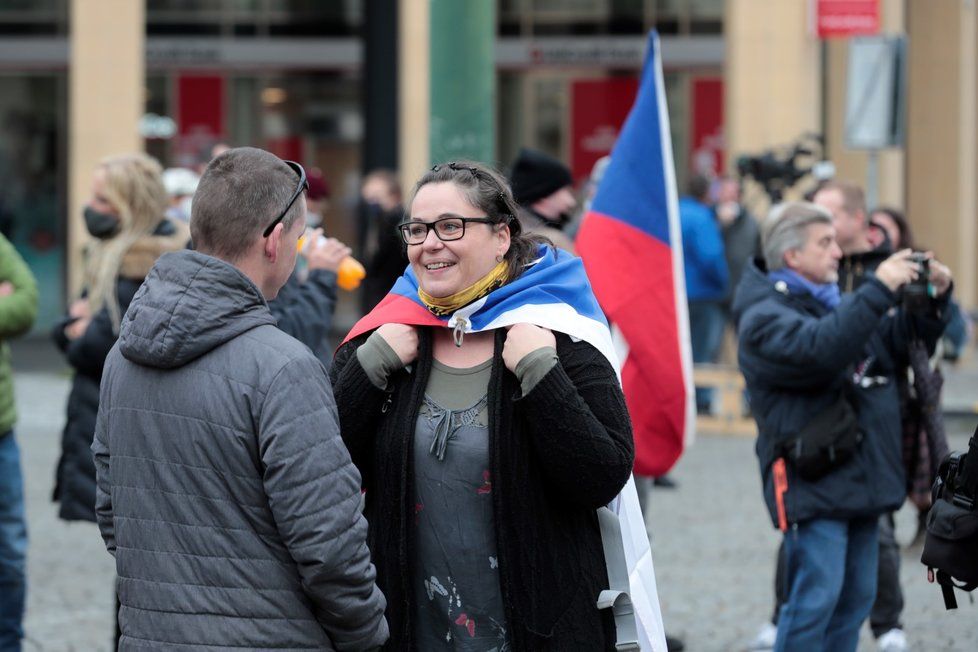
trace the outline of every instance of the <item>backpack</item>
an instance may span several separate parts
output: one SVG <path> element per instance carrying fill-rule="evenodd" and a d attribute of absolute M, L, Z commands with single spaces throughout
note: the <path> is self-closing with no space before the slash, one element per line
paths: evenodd
<path fill-rule="evenodd" d="M 969 441 L 969 450 L 965 453 L 953 452 L 942 461 L 933 488 L 933 504 L 928 515 L 925 539 L 921 562 L 928 567 L 928 580 L 941 586 L 946 609 L 956 609 L 957 604 L 954 594 L 954 587 L 969 592 L 978 587 L 978 512 L 975 505 L 978 488 L 978 428 Z"/>

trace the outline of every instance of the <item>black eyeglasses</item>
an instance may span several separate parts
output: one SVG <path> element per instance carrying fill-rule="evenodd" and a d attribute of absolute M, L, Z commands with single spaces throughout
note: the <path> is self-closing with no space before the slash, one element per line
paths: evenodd
<path fill-rule="evenodd" d="M 284 218 L 303 191 L 308 190 L 309 185 L 305 170 L 299 163 L 292 161 L 285 160 L 284 162 L 298 175 L 299 179 L 297 187 L 283 210 L 267 228 L 263 231 L 263 237 L 267 238 L 271 233 L 276 225 Z"/>
<path fill-rule="evenodd" d="M 461 239 L 464 235 L 466 223 L 478 223 L 495 224 L 499 222 L 488 217 L 445 217 L 432 222 L 414 221 L 406 222 L 398 225 L 398 229 L 404 242 L 408 245 L 418 245 L 423 243 L 427 238 L 429 231 L 433 230 L 438 238 L 443 241 L 452 241 Z"/>

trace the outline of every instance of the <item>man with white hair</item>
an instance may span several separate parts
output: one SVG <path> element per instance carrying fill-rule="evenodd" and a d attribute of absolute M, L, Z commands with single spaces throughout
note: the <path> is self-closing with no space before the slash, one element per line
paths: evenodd
<path fill-rule="evenodd" d="M 831 214 L 817 205 L 798 202 L 775 207 L 761 229 L 763 259 L 747 266 L 732 305 L 739 335 L 739 360 L 760 434 L 756 444 L 766 502 L 774 525 L 784 533 L 786 601 L 780 613 L 775 650 L 856 650 L 861 624 L 868 615 L 875 595 L 878 543 L 877 523 L 879 515 L 902 504 L 905 493 L 895 375 L 907 365 L 908 337 L 912 330 L 932 347 L 945 327 L 951 286 L 950 270 L 931 259 L 930 280 L 937 296 L 925 314 L 911 314 L 898 305 L 897 292 L 922 272 L 908 250 L 889 256 L 855 291 L 842 295 L 837 284 L 841 252 Z"/>

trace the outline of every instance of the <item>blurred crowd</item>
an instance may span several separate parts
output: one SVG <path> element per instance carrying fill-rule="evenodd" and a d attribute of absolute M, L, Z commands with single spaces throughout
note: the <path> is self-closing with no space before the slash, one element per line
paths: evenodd
<path fill-rule="evenodd" d="M 163 415 L 174 406 L 147 388 L 199 383 L 200 393 L 186 398 L 200 424 L 222 411 L 254 412 L 260 448 L 246 451 L 236 474 L 266 485 L 264 491 L 242 490 L 262 517 L 244 520 L 261 535 L 260 551 L 281 563 L 287 549 L 315 606 L 286 600 L 277 606 L 292 619 L 317 619 L 333 638 L 376 648 L 387 639 L 383 587 L 391 632 L 434 645 L 440 628 L 456 626 L 470 635 L 490 620 L 499 649 L 533 649 L 537 628 L 563 623 L 561 644 L 615 637 L 608 619 L 575 598 L 578 585 L 600 585 L 603 559 L 592 515 L 621 489 L 631 467 L 631 439 L 620 390 L 598 343 L 544 321 L 508 325 L 508 329 L 466 332 L 464 319 L 428 335 L 425 319 L 387 322 L 398 297 L 412 296 L 438 320 L 485 298 L 511 296 L 508 283 L 552 264 L 567 284 L 578 283 L 584 270 L 574 253 L 574 237 L 608 163 L 603 158 L 579 192 L 566 165 L 543 152 L 523 148 L 504 175 L 472 161 L 436 165 L 405 196 L 395 170 L 375 169 L 359 184 L 355 242 L 340 242 L 327 220 L 332 188 L 321 170 L 221 142 L 201 169 L 164 168 L 143 153 L 110 157 L 96 167 L 82 218 L 89 235 L 83 290 L 52 330 L 52 339 L 74 371 L 53 492 L 62 519 L 99 522 L 108 547 L 121 565 L 138 564 L 149 581 L 181 586 L 158 600 L 161 611 L 192 595 L 209 605 L 214 596 L 188 588 L 211 572 L 201 568 L 186 576 L 144 555 L 157 534 L 179 548 L 173 527 L 215 514 L 167 502 L 174 492 L 192 491 L 194 500 L 214 492 L 235 505 L 214 516 L 240 525 L 237 488 L 214 488 L 198 474 L 185 475 L 188 458 L 147 438 L 138 450 L 112 443 L 109 396 L 134 414 Z M 745 205 L 740 179 L 693 175 L 678 202 L 692 357 L 696 364 L 732 363 L 739 330 L 763 334 L 740 340 L 740 363 L 749 385 L 744 407 L 758 419 L 763 443 L 784 401 L 762 371 L 785 361 L 758 341 L 797 346 L 792 328 L 823 328 L 825 313 L 847 314 L 849 294 L 880 305 L 872 319 L 889 319 L 903 309 L 893 302 L 920 273 L 911 251 L 920 249 L 902 212 L 892 207 L 866 207 L 862 189 L 842 181 L 824 181 L 802 202 L 777 208 L 762 222 Z M 0 649 L 18 649 L 24 604 L 26 531 L 7 340 L 29 331 L 38 300 L 31 272 L 6 240 L 0 239 L 0 568 Z M 907 477 L 907 491 L 925 517 L 932 459 L 941 454 L 922 443 L 921 414 L 936 406 L 914 392 L 914 382 L 934 372 L 937 359 L 955 361 L 971 338 L 971 321 L 950 295 L 950 273 L 928 253 L 941 318 L 914 369 L 899 350 L 879 377 L 856 365 L 860 383 L 893 383 L 884 406 L 905 438 L 892 477 Z M 882 650 L 906 649 L 891 500 L 858 508 L 867 560 L 879 560 L 879 592 L 870 619 Z M 845 598 L 812 607 L 805 570 L 807 544 L 793 535 L 779 557 L 774 616 L 762 629 L 751 649 L 791 649 L 793 632 Z M 163 636 L 168 626 L 139 616 L 144 599 L 131 568 L 120 579 L 117 640 Z M 359 313 L 377 322 L 340 340 L 333 320 L 339 291 L 359 288 Z M 301 439 L 286 407 L 291 402 L 329 425 L 335 451 L 321 456 L 316 441 Z M 343 568 L 304 549 L 306 539 L 333 546 L 323 525 L 336 517 L 354 525 L 337 544 L 352 561 Z M 413 519 L 422 548 L 412 562 L 428 570 L 425 581 L 409 587 L 398 569 L 408 553 L 403 532 L 383 528 Z M 418 612 L 417 604 L 435 603 L 452 577 L 481 598 L 464 612 Z M 784 530 L 849 513 L 838 505 L 785 515 L 769 484 L 774 523 Z M 748 303 L 780 302 L 794 293 L 813 302 L 783 334 L 770 325 L 797 308 L 792 300 L 753 322 Z M 146 485 L 137 460 L 151 453 L 165 456 L 168 489 Z M 500 577 L 461 572 L 448 552 L 474 549 Z M 220 457 L 206 441 L 209 426 L 186 426 L 206 470 Z M 305 531 L 309 490 L 335 497 L 318 524 Z M 869 603 L 851 609 L 836 635 L 844 649 L 869 610 Z M 558 560 L 585 560 L 580 577 L 568 577 L 536 556 L 539 548 Z M 172 423 L 125 413 L 125 427 L 164 432 Z M 493 485 L 500 455 L 521 474 L 514 485 Z M 409 458 L 419 465 L 417 502 L 400 483 Z M 117 521 L 156 511 L 164 524 L 160 532 Z M 716 410 L 710 387 L 696 388 L 696 411 L 707 416 Z M 554 432 L 578 432 L 587 444 L 580 450 L 566 450 Z M 759 445 L 764 482 L 771 483 L 778 458 Z M 268 575 L 248 566 L 241 575 L 274 596 Z M 525 448 L 524 435 L 547 441 L 545 464 Z M 229 640 L 275 640 L 240 629 L 228 616 Z M 358 516 L 360 475 L 366 488 L 370 534 Z M 268 369 L 284 374 L 294 391 L 277 396 Z M 273 475 L 283 456 L 295 462 L 291 483 Z M 194 624 L 182 636 L 219 642 L 220 637 Z M 325 641 L 314 628 L 297 630 L 295 644 Z M 500 492 L 505 523 L 480 497 Z M 469 447 L 447 466 L 441 464 L 454 439 Z M 408 446 L 417 431 L 433 442 L 423 455 Z M 358 597 L 337 601 L 334 581 L 355 587 Z M 545 608 L 550 594 L 569 596 L 560 615 Z M 567 410 L 539 411 L 543 392 Z M 831 492 L 859 492 L 861 484 L 831 482 Z M 474 490 L 448 493 L 435 476 Z M 219 427 L 243 433 L 256 426 L 247 420 Z M 503 604 L 506 593 L 527 611 L 517 616 Z M 641 484 L 643 503 L 649 485 L 672 486 L 665 476 Z M 250 456 L 259 456 L 266 475 L 253 477 Z M 518 589 L 518 577 L 533 572 L 537 583 Z M 251 540 L 199 544 L 250 548 Z M 485 443 L 490 433 L 506 443 L 490 452 Z M 520 486 L 533 485 L 533 500 L 518 498 Z M 337 472 L 337 485 L 324 488 L 321 477 Z M 425 513 L 425 499 L 449 507 Z M 845 568 L 821 579 L 853 578 Z M 509 369 L 505 388 L 492 369 Z M 368 536 L 377 571 L 363 551 Z M 238 549 L 220 554 L 248 563 Z M 261 388 L 255 397 L 229 386 Z M 276 518 L 290 524 L 269 536 Z M 843 379 L 848 358 L 831 372 Z M 521 401 L 499 402 L 503 389 Z M 245 600 L 235 608 L 264 609 Z M 274 580 L 289 585 L 289 570 Z M 553 372 L 561 360 L 568 375 Z"/>

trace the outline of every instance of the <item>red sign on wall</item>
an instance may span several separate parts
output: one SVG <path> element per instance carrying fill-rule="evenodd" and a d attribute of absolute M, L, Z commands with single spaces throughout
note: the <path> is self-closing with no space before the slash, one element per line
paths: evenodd
<path fill-rule="evenodd" d="M 690 155 L 689 160 L 692 171 L 710 177 L 724 173 L 725 160 L 725 144 L 723 132 L 724 120 L 724 86 L 721 78 L 700 77 L 692 79 L 692 131 L 690 141 Z"/>
<path fill-rule="evenodd" d="M 224 137 L 224 108 L 225 96 L 224 77 L 219 75 L 195 74 L 179 74 L 177 81 L 177 118 L 179 138 L 177 142 L 178 155 L 185 165 L 191 163 L 194 158 L 208 154 L 212 146 Z"/>
<path fill-rule="evenodd" d="M 622 126 L 634 102 L 638 88 L 638 78 L 610 78 L 606 79 L 574 81 L 571 86 L 571 167 L 575 182 L 588 178 L 595 163 L 602 157 L 610 154 Z"/>
<path fill-rule="evenodd" d="M 879 0 L 813 0 L 815 4 L 815 25 L 818 38 L 842 37 L 862 35 L 871 35 L 879 32 L 880 26 Z"/>

